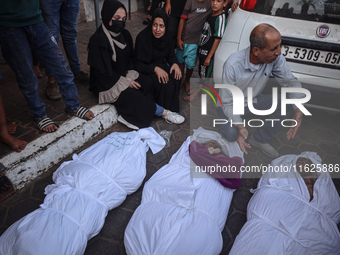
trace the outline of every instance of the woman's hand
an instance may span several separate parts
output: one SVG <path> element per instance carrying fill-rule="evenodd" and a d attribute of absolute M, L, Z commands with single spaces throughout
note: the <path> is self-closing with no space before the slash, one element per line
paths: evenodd
<path fill-rule="evenodd" d="M 175 76 L 174 76 L 176 80 L 180 80 L 182 78 L 182 74 L 179 66 L 177 66 L 179 65 L 175 63 L 171 66 L 170 71 L 170 75 L 173 71 L 175 72 Z"/>
<path fill-rule="evenodd" d="M 138 90 L 141 88 L 141 85 L 137 82 L 133 80 L 132 79 L 129 85 L 130 88 L 134 88 Z"/>
<path fill-rule="evenodd" d="M 159 83 L 161 83 L 166 84 L 169 80 L 169 76 L 167 72 L 161 68 L 157 66 L 156 66 L 154 70 L 154 71 L 158 78 Z"/>

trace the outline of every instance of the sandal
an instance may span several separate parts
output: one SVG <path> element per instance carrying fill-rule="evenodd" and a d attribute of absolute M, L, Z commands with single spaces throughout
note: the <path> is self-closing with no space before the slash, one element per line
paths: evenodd
<path fill-rule="evenodd" d="M 47 117 L 44 118 L 39 121 L 40 122 L 33 121 L 35 125 L 39 128 L 39 130 L 43 132 L 50 133 L 57 131 L 55 130 L 50 132 L 42 130 L 46 127 L 52 124 L 54 124 L 58 129 L 59 127 L 59 125 L 57 124 L 49 118 Z"/>
<path fill-rule="evenodd" d="M 89 121 L 87 120 L 91 120 L 89 118 L 85 117 L 86 113 L 90 111 L 88 109 L 84 107 L 80 107 L 76 112 L 70 111 L 65 111 L 69 114 L 76 117 Z"/>
<path fill-rule="evenodd" d="M 143 24 L 146 25 L 148 25 L 150 23 L 151 19 L 147 17 L 143 20 Z"/>

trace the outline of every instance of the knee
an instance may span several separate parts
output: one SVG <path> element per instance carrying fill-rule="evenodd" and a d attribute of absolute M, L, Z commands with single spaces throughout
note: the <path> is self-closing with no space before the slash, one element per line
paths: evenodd
<path fill-rule="evenodd" d="M 187 68 L 192 70 L 193 69 L 194 69 L 196 62 L 196 57 L 194 58 L 190 57 L 186 57 L 185 60 L 185 64 L 187 67 Z"/>
<path fill-rule="evenodd" d="M 238 134 L 239 133 L 237 128 L 233 126 L 232 127 L 228 127 L 227 124 L 223 124 L 225 125 L 221 125 L 220 130 L 221 133 L 224 138 L 229 142 L 235 142 L 237 140 Z"/>
<path fill-rule="evenodd" d="M 78 33 L 77 29 L 73 28 L 75 29 L 68 29 L 70 30 L 62 29 L 60 30 L 60 34 L 63 40 L 63 41 L 70 42 L 76 42 L 76 38 Z"/>
<path fill-rule="evenodd" d="M 286 112 L 286 116 L 289 118 L 293 118 L 295 111 L 295 110 L 290 104 L 288 107 L 287 105 Z"/>

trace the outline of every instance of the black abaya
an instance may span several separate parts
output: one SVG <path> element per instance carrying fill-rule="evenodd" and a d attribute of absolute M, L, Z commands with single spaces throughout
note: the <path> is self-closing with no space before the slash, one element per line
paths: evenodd
<path fill-rule="evenodd" d="M 115 46 L 116 54 L 116 63 L 112 59 L 113 52 L 107 37 L 104 32 L 101 25 L 91 37 L 88 47 L 88 63 L 90 66 L 90 90 L 94 92 L 97 96 L 100 92 L 105 93 L 110 93 L 110 89 L 114 86 L 117 86 L 117 83 L 121 78 L 126 76 L 128 70 L 133 70 L 133 44 L 131 35 L 127 30 L 123 30 L 121 34 L 126 45 L 125 49 L 121 49 Z M 129 87 L 120 92 L 118 99 L 114 103 L 118 113 L 127 121 L 141 128 L 150 126 L 152 120 L 155 112 L 156 106 L 153 96 L 154 92 L 151 85 L 151 80 L 148 76 L 139 75 L 139 77 L 135 80 L 143 87 L 139 90 Z M 112 103 L 110 102 L 102 102 L 105 103 Z"/>
<path fill-rule="evenodd" d="M 136 39 L 135 56 L 135 67 L 137 71 L 150 77 L 154 88 L 154 97 L 157 104 L 174 112 L 179 112 L 179 103 L 180 81 L 174 78 L 174 71 L 170 75 L 170 68 L 174 63 L 179 64 L 175 54 L 172 42 L 173 38 L 170 31 L 166 30 L 165 34 L 161 38 L 157 39 L 152 35 L 152 28 L 153 20 L 158 17 L 163 19 L 166 27 L 167 25 L 167 16 L 163 10 L 157 10 L 154 14 L 153 19 L 149 26 L 139 33 Z M 156 66 L 160 67 L 169 74 L 169 81 L 165 84 L 159 82 L 157 75 L 153 72 Z"/>

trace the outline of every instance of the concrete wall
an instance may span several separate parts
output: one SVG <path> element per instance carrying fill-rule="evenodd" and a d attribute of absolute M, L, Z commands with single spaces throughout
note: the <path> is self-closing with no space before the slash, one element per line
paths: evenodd
<path fill-rule="evenodd" d="M 87 22 L 96 20 L 95 19 L 95 11 L 94 0 L 80 0 L 80 4 L 81 6 L 78 22 L 82 22 L 86 21 Z M 136 12 L 141 5 L 138 0 L 130 0 L 131 4 L 130 9 L 131 7 L 131 12 Z M 129 11 L 128 0 L 120 0 L 125 6 L 126 10 Z M 99 10 L 101 10 L 104 0 L 99 0 Z"/>

